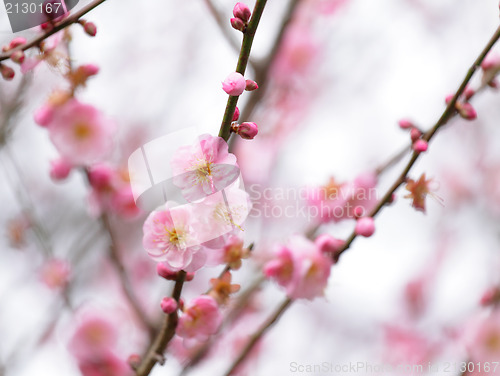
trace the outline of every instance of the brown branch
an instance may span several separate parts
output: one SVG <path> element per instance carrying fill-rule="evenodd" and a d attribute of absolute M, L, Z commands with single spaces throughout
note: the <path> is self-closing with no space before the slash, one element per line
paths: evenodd
<path fill-rule="evenodd" d="M 246 357 L 261 338 L 277 321 L 285 311 L 286 311 L 293 301 L 289 298 L 286 298 L 278 308 L 268 320 L 260 327 L 258 331 L 253 334 L 239 355 L 229 368 L 224 374 L 226 376 L 232 375 L 233 373 Z"/>
<path fill-rule="evenodd" d="M 259 89 L 250 93 L 249 99 L 241 113 L 240 118 L 243 121 L 248 121 L 258 104 L 262 99 L 267 89 L 267 84 L 270 68 L 280 48 L 288 26 L 292 19 L 296 9 L 301 0 L 292 0 L 289 4 L 285 15 L 280 26 L 279 31 L 272 48 L 268 55 L 261 64 L 256 64 L 255 73 L 255 81 L 259 84 Z"/>
<path fill-rule="evenodd" d="M 236 72 L 244 75 L 248 64 L 251 50 L 256 31 L 266 4 L 268 0 L 257 0 L 248 26 L 245 30 L 240 52 L 236 69 Z M 219 133 L 219 137 L 222 137 L 225 141 L 229 140 L 231 133 L 231 127 L 232 119 L 238 100 L 239 96 L 229 96 Z"/>
<path fill-rule="evenodd" d="M 448 121 L 456 112 L 455 107 L 458 99 L 463 93 L 467 85 L 483 60 L 496 42 L 500 39 L 500 26 L 499 26 L 484 49 L 482 51 L 471 67 L 468 71 L 464 79 L 443 113 L 437 122 L 429 131 L 424 134 L 423 139 L 429 142 L 440 128 L 445 125 Z M 232 374 L 250 352 L 257 342 L 290 306 L 293 301 L 288 297 L 273 314 L 267 322 L 255 333 L 225 374 L 227 376 Z M 406 179 L 407 175 L 421 154 L 414 152 L 410 160 L 399 176 L 383 197 L 369 215 L 371 217 L 375 217 L 383 208 L 387 202 L 391 199 L 392 195 Z M 344 246 L 335 257 L 337 261 L 342 253 L 347 250 L 357 236 L 354 231 L 347 240 Z"/>
<path fill-rule="evenodd" d="M 178 316 L 177 311 L 165 316 L 162 327 L 136 371 L 136 376 L 147 376 L 156 364 L 163 359 L 163 354 L 168 344 L 175 334 L 178 321 Z M 179 272 L 171 297 L 179 303 L 180 298 L 186 274 L 184 271 Z"/>
<path fill-rule="evenodd" d="M 444 111 L 441 116 L 433 127 L 423 135 L 422 139 L 428 142 L 433 138 L 437 131 L 447 123 L 453 116 L 456 112 L 455 106 L 460 96 L 462 95 L 475 72 L 479 67 L 493 46 L 498 40 L 500 37 L 500 25 L 487 44 L 469 69 L 465 77 Z M 369 213 L 368 217 L 375 217 L 390 200 L 393 194 L 406 180 L 408 174 L 421 154 L 414 151 L 410 160 L 401 173 L 382 198 L 374 209 Z M 337 261 L 343 252 L 345 252 L 350 246 L 357 236 L 354 230 L 346 240 L 345 244 L 335 257 Z"/>
<path fill-rule="evenodd" d="M 17 51 L 24 51 L 32 47 L 39 46 L 42 41 L 61 30 L 79 21 L 80 18 L 107 0 L 95 0 L 83 7 L 78 11 L 72 14 L 65 18 L 60 22 L 54 25 L 52 29 L 41 34 L 37 36 L 31 40 L 13 49 L 3 53 L 0 53 L 0 62 L 9 59 L 12 54 Z"/>

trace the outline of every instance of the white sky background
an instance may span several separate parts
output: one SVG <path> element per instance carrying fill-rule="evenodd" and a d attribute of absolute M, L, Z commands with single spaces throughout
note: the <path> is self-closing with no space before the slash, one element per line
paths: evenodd
<path fill-rule="evenodd" d="M 458 326 L 476 311 L 477 302 L 484 289 L 498 280 L 498 217 L 492 214 L 491 206 L 500 206 L 481 197 L 459 210 L 453 210 L 442 172 L 452 170 L 476 188 L 481 185 L 474 166 L 482 151 L 475 142 L 481 133 L 489 142 L 483 159 L 500 161 L 498 151 L 500 107 L 500 93 L 486 91 L 473 101 L 480 117 L 473 124 L 458 120 L 435 137 L 427 154 L 418 162 L 410 176 L 418 177 L 422 171 L 435 178 L 443 188 L 437 194 L 444 199 L 444 207 L 429 198 L 427 216 L 413 210 L 401 189 L 396 203 L 376 218 L 377 233 L 370 239 L 357 239 L 350 250 L 333 270 L 326 298 L 308 304 L 298 303 L 288 312 L 266 338 L 262 353 L 249 374 L 253 376 L 288 375 L 290 362 L 307 363 L 365 361 L 380 363 L 380 324 L 402 321 L 401 293 L 404 285 L 432 263 L 442 234 L 448 234 L 449 249 L 437 280 L 424 332 L 436 333 L 441 326 Z M 444 97 L 457 88 L 465 73 L 498 25 L 498 0 L 351 0 L 345 8 L 321 23 L 327 26 L 317 31 L 325 57 L 316 68 L 323 87 L 302 124 L 290 137 L 281 157 L 273 181 L 278 187 L 323 184 L 331 174 L 344 181 L 375 167 L 408 143 L 409 136 L 398 129 L 396 121 L 405 116 L 428 130 L 444 110 Z M 98 36 L 90 39 L 74 26 L 73 52 L 76 63 L 97 63 L 102 70 L 90 83 L 80 98 L 101 108 L 124 129 L 140 125 L 149 131 L 145 140 L 194 124 L 216 134 L 227 98 L 219 83 L 235 68 L 237 57 L 216 26 L 201 0 L 179 1 L 155 1 L 109 0 L 86 17 L 97 24 Z M 58 221 L 49 214 L 54 203 L 66 203 L 70 213 L 83 213 L 85 195 L 81 178 L 74 174 L 69 182 L 55 186 L 48 177 L 48 161 L 58 155 L 48 141 L 47 133 L 32 122 L 32 113 L 60 81 L 45 66 L 36 72 L 27 105 L 9 147 L 22 167 L 38 213 L 52 226 Z M 45 319 L 56 299 L 41 287 L 35 287 L 34 271 L 40 260 L 6 248 L 6 240 L 2 237 L 0 267 L 0 354 L 9 353 Z M 23 353 L 25 361 L 7 374 L 12 376 L 79 375 L 64 347 L 64 325 L 60 325 L 57 344 L 52 343 L 35 353 Z M 270 0 L 253 47 L 259 57 L 269 48 L 286 1 Z M 20 210 L 4 178 L 0 183 L 0 219 L 4 224 Z M 226 356 L 194 371 L 193 375 L 221 374 L 229 362 Z M 63 255 L 77 217 L 59 228 L 56 248 Z M 275 305 L 283 294 L 276 288 L 263 298 L 262 304 Z M 0 43 L 5 44 L 13 37 L 4 29 L 5 15 L 0 11 Z M 401 163 L 380 181 L 387 188 L 402 168 Z M 333 235 L 346 235 L 352 227 L 345 225 L 326 227 Z M 270 237 L 284 239 L 292 231 L 277 225 Z M 174 361 L 156 369 L 151 375 L 168 375 L 167 369 L 178 369 Z M 217 1 L 229 20 L 234 1 Z M 460 351 L 439 360 L 462 361 Z M 106 296 L 87 292 L 88 297 L 106 302 Z M 5 151 L 0 151 L 0 160 L 5 161 Z M 1 83 L 4 90 L 13 84 Z"/>

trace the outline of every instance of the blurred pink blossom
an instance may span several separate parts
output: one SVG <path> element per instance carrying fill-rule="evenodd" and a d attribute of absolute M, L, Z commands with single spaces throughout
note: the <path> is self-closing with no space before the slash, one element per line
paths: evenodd
<path fill-rule="evenodd" d="M 191 301 L 189 305 L 184 309 L 184 313 L 180 317 L 176 332 L 181 337 L 185 339 L 194 339 L 200 341 L 204 341 L 208 339 L 208 337 L 216 332 L 221 322 L 222 318 L 217 302 L 211 296 L 205 295 L 201 295 Z"/>

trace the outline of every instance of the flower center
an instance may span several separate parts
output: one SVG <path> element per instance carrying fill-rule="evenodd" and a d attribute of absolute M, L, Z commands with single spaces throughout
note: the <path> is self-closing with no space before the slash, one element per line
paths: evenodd
<path fill-rule="evenodd" d="M 87 139 L 91 136 L 92 132 L 90 127 L 89 127 L 87 123 L 81 122 L 78 123 L 74 125 L 74 134 L 77 140 L 83 141 Z"/>

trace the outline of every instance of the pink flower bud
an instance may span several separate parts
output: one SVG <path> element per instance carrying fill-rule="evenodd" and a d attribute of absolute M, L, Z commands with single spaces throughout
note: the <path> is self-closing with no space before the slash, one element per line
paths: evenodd
<path fill-rule="evenodd" d="M 161 304 L 161 308 L 165 314 L 170 314 L 176 311 L 178 306 L 176 300 L 170 297 L 166 297 L 162 299 Z"/>
<path fill-rule="evenodd" d="M 467 101 L 471 99 L 475 94 L 475 90 L 470 88 L 466 88 L 464 92 L 464 97 Z"/>
<path fill-rule="evenodd" d="M 403 119 L 399 121 L 398 124 L 401 129 L 410 129 L 414 127 L 414 124 L 410 121 L 406 119 Z"/>
<path fill-rule="evenodd" d="M 428 144 L 425 140 L 419 139 L 414 142 L 412 146 L 413 150 L 419 153 L 421 152 L 425 152 L 428 148 Z"/>
<path fill-rule="evenodd" d="M 90 22 L 83 21 L 83 26 L 84 30 L 88 35 L 93 37 L 96 35 L 97 31 L 96 25 L 94 23 Z"/>
<path fill-rule="evenodd" d="M 42 23 L 40 26 L 41 29 L 46 32 L 52 30 L 53 28 L 53 24 L 50 22 L 44 22 L 46 23 Z"/>
<path fill-rule="evenodd" d="M 248 22 L 251 16 L 251 11 L 247 5 L 239 2 L 234 6 L 233 10 L 233 14 L 235 18 L 237 18 L 241 19 L 244 23 Z"/>
<path fill-rule="evenodd" d="M 500 291 L 498 287 L 494 287 L 489 289 L 483 294 L 483 295 L 480 300 L 480 304 L 483 306 L 487 306 L 498 303 L 500 299 Z"/>
<path fill-rule="evenodd" d="M 54 110 L 52 106 L 45 104 L 37 110 L 34 114 L 34 121 L 39 125 L 44 127 L 48 126 L 51 121 L 52 121 Z"/>
<path fill-rule="evenodd" d="M 234 96 L 238 96 L 242 94 L 246 86 L 246 82 L 244 78 L 241 74 L 237 72 L 233 72 L 227 76 L 227 77 L 222 83 L 223 90 L 229 95 Z"/>
<path fill-rule="evenodd" d="M 15 74 L 14 70 L 6 65 L 0 64 L 0 73 L 5 80 L 11 80 L 14 78 Z"/>
<path fill-rule="evenodd" d="M 240 112 L 238 107 L 236 107 L 234 112 L 233 115 L 232 121 L 234 122 L 238 120 L 240 115 Z"/>
<path fill-rule="evenodd" d="M 80 67 L 87 77 L 93 76 L 99 73 L 99 68 L 97 65 L 93 64 L 87 64 Z"/>
<path fill-rule="evenodd" d="M 246 85 L 245 90 L 248 91 L 252 91 L 258 89 L 258 86 L 256 82 L 252 80 L 246 80 Z"/>
<path fill-rule="evenodd" d="M 111 167 L 105 164 L 97 164 L 92 166 L 88 174 L 89 181 L 91 186 L 95 189 L 99 191 L 106 190 L 110 187 L 113 176 L 113 171 Z"/>
<path fill-rule="evenodd" d="M 186 273 L 185 281 L 188 282 L 193 280 L 195 275 L 195 273 Z"/>
<path fill-rule="evenodd" d="M 412 128 L 410 132 L 410 134 L 412 142 L 414 142 L 420 138 L 422 134 L 421 131 L 416 128 Z"/>
<path fill-rule="evenodd" d="M 13 49 L 17 47 L 26 43 L 26 39 L 23 37 L 15 37 L 9 44 L 9 49 Z"/>
<path fill-rule="evenodd" d="M 13 52 L 10 57 L 12 61 L 18 64 L 22 64 L 23 63 L 25 59 L 25 55 L 23 51 L 19 50 L 14 52 Z"/>
<path fill-rule="evenodd" d="M 256 123 L 250 122 L 245 122 L 243 123 L 237 127 L 237 134 L 244 139 L 252 140 L 258 133 L 258 127 Z"/>
<path fill-rule="evenodd" d="M 355 218 L 357 218 L 362 217 L 365 213 L 365 208 L 361 206 L 356 206 L 354 209 L 354 213 L 353 213 Z"/>
<path fill-rule="evenodd" d="M 369 217 L 363 217 L 358 219 L 355 228 L 355 233 L 362 236 L 366 237 L 370 237 L 375 231 L 375 227 L 373 218 Z"/>
<path fill-rule="evenodd" d="M 163 263 L 158 263 L 157 266 L 157 273 L 159 276 L 164 278 L 168 280 L 175 280 L 177 276 L 177 272 L 171 270 Z"/>
<path fill-rule="evenodd" d="M 450 103 L 454 96 L 453 94 L 449 94 L 451 95 L 447 95 L 445 98 L 445 103 L 448 104 Z"/>
<path fill-rule="evenodd" d="M 135 370 L 139 367 L 141 363 L 141 359 L 140 355 L 136 354 L 132 354 L 128 357 L 127 362 L 132 369 Z"/>
<path fill-rule="evenodd" d="M 244 32 L 244 31 L 246 27 L 245 23 L 239 18 L 231 18 L 230 21 L 231 25 L 233 28 L 242 32 Z"/>
<path fill-rule="evenodd" d="M 51 166 L 50 171 L 50 176 L 54 181 L 58 181 L 66 179 L 71 171 L 72 167 L 72 165 L 66 161 L 62 159 L 57 159 L 59 160 L 54 160 L 50 162 Z"/>
<path fill-rule="evenodd" d="M 321 252 L 326 253 L 335 253 L 339 251 L 344 245 L 345 241 L 335 238 L 330 235 L 326 234 L 322 234 L 315 239 L 315 244 Z"/>
<path fill-rule="evenodd" d="M 461 117 L 467 120 L 473 120 L 477 118 L 477 114 L 475 110 L 472 105 L 468 102 L 463 103 L 457 102 L 456 104 L 456 108 L 458 112 Z"/>

